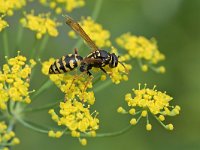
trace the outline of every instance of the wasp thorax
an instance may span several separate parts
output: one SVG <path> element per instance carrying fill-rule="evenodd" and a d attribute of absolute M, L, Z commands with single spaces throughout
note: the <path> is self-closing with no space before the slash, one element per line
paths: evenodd
<path fill-rule="evenodd" d="M 109 67 L 113 68 L 117 67 L 118 63 L 118 57 L 113 53 L 111 54 L 110 55 L 111 59 L 110 57 Z"/>

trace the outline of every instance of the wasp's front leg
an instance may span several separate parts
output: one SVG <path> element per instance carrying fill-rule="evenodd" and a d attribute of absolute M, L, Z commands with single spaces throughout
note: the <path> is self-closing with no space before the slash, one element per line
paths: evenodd
<path fill-rule="evenodd" d="M 93 75 L 88 71 L 92 68 L 90 65 L 83 64 L 85 65 L 81 65 L 80 68 L 81 73 L 82 72 L 86 72 L 89 76 Z"/>

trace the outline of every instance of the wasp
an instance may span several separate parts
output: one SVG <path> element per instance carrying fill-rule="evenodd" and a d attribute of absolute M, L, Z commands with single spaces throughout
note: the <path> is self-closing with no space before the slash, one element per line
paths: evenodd
<path fill-rule="evenodd" d="M 125 67 L 118 59 L 118 58 L 115 53 L 110 53 L 104 50 L 99 49 L 86 33 L 82 28 L 75 20 L 68 16 L 64 16 L 66 19 L 66 24 L 70 26 L 77 34 L 81 36 L 90 47 L 92 50 L 92 52 L 90 53 L 85 57 L 84 58 L 79 55 L 78 54 L 77 49 L 75 49 L 75 53 L 73 54 L 69 54 L 57 60 L 50 66 L 49 70 L 49 74 L 58 74 L 68 72 L 73 70 L 78 67 L 80 67 L 80 71 L 82 72 L 86 72 L 90 77 L 92 75 L 90 71 L 93 67 L 100 68 L 104 73 L 108 73 L 103 69 L 104 66 L 109 65 L 110 68 L 114 68 L 118 66 L 118 63 L 122 64 Z"/>

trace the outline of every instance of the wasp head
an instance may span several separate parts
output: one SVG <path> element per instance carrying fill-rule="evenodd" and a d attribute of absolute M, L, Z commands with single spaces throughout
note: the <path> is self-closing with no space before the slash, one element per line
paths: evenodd
<path fill-rule="evenodd" d="M 109 55 L 111 56 L 109 57 L 111 57 L 109 62 L 109 66 L 110 68 L 114 68 L 118 66 L 118 57 L 113 53 Z"/>

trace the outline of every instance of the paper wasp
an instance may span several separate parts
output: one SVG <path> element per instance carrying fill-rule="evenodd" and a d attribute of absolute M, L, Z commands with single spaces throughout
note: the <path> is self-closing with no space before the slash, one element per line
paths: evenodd
<path fill-rule="evenodd" d="M 118 61 L 118 57 L 113 53 L 111 54 L 108 52 L 104 50 L 100 50 L 90 38 L 82 28 L 75 20 L 68 16 L 64 16 L 66 19 L 66 24 L 70 26 L 77 34 L 81 36 L 90 47 L 92 50 L 92 52 L 90 53 L 85 57 L 84 58 L 78 55 L 78 53 L 76 49 L 74 54 L 69 54 L 57 60 L 50 66 L 49 70 L 49 74 L 58 74 L 68 72 L 75 69 L 75 68 L 80 67 L 80 71 L 82 72 L 86 72 L 89 76 L 93 74 L 90 73 L 90 71 L 93 67 L 100 68 L 105 74 L 106 72 L 103 68 L 104 66 L 109 65 L 110 68 L 114 68 L 118 66 L 118 63 L 120 63 L 125 67 L 122 63 Z"/>

